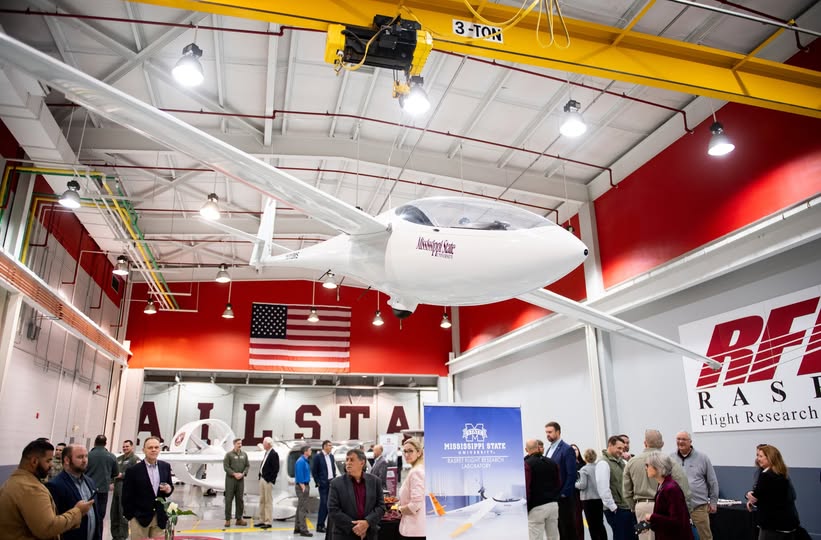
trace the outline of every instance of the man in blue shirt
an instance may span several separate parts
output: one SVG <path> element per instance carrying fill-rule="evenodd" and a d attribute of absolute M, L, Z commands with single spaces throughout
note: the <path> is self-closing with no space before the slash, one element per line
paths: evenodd
<path fill-rule="evenodd" d="M 308 529 L 306 520 L 308 511 L 307 505 L 310 494 L 311 468 L 310 465 L 311 447 L 306 445 L 302 449 L 302 455 L 297 461 L 295 465 L 295 491 L 297 499 L 297 504 L 294 533 L 306 537 L 314 536 Z"/>
<path fill-rule="evenodd" d="M 561 540 L 577 540 L 575 525 L 575 484 L 577 473 L 575 453 L 572 447 L 561 439 L 561 427 L 556 421 L 550 421 L 545 426 L 545 432 L 550 446 L 547 450 L 546 456 L 551 459 L 560 467 L 560 479 L 562 484 L 558 507 L 559 511 L 559 532 Z"/>

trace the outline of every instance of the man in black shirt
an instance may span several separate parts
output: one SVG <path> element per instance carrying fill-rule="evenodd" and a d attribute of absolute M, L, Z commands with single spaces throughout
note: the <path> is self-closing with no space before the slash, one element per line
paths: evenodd
<path fill-rule="evenodd" d="M 558 465 L 549 458 L 543 456 L 539 450 L 538 441 L 534 440 L 527 440 L 525 448 L 527 455 L 524 460 L 525 470 L 527 501 L 529 540 L 539 540 L 546 531 L 547 540 L 559 540 L 558 517 L 558 504 L 561 488 L 559 469 Z"/>

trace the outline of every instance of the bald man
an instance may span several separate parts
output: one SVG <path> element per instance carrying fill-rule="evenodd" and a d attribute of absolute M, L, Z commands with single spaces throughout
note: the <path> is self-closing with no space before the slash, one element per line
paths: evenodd
<path fill-rule="evenodd" d="M 547 533 L 547 540 L 559 540 L 558 518 L 559 514 L 558 504 L 562 485 L 560 481 L 559 467 L 553 460 L 541 454 L 537 439 L 526 440 L 525 451 L 527 455 L 524 460 L 527 498 L 529 540 L 541 540 Z"/>
<path fill-rule="evenodd" d="M 384 455 L 384 450 L 382 445 L 377 444 L 373 448 L 373 453 L 375 460 L 370 472 L 381 480 L 382 490 L 386 489 L 386 484 L 388 463 Z"/>

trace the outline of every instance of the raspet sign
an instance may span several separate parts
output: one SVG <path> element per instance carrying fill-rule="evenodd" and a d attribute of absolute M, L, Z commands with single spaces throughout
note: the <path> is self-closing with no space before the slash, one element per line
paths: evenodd
<path fill-rule="evenodd" d="M 819 426 L 818 400 L 821 396 L 821 298 L 817 287 L 680 327 L 682 341 L 704 351 L 723 366 L 715 371 L 707 366 L 693 366 L 692 361 L 685 361 L 691 416 L 694 431 L 725 431 Z M 710 335 L 705 348 L 704 337 Z"/>

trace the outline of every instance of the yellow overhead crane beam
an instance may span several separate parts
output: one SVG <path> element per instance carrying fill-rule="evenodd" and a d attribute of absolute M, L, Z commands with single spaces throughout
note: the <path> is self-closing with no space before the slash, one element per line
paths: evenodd
<path fill-rule="evenodd" d="M 699 95 L 766 108 L 821 118 L 821 72 L 787 65 L 736 53 L 577 20 L 565 19 L 570 38 L 570 47 L 562 48 L 564 37 L 558 18 L 554 16 L 554 31 L 558 46 L 542 47 L 536 39 L 537 10 L 532 11 L 515 26 L 504 30 L 499 39 L 465 39 L 456 33 L 458 21 L 472 23 L 474 19 L 462 0 L 404 0 L 400 2 L 380 0 L 201 0 L 137 0 L 144 3 L 243 18 L 249 18 L 304 28 L 326 31 L 331 23 L 367 27 L 372 26 L 374 14 L 396 16 L 419 21 L 433 36 L 435 50 L 532 65 Z M 509 6 L 481 3 L 481 17 L 494 21 L 507 21 L 516 15 L 517 9 Z M 544 14 L 541 20 L 541 42 L 546 42 Z"/>

